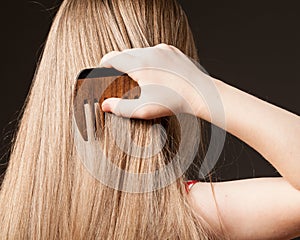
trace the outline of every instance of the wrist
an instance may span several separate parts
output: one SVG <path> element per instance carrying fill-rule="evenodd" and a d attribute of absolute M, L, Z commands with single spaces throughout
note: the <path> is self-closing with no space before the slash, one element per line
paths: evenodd
<path fill-rule="evenodd" d="M 192 110 L 192 114 L 207 121 L 212 122 L 212 115 L 216 116 L 217 113 L 223 111 L 223 107 L 221 99 L 221 90 L 224 86 L 224 82 L 207 75 L 203 75 L 199 80 L 199 76 L 194 83 L 194 85 L 191 90 L 189 95 L 190 109 Z"/>

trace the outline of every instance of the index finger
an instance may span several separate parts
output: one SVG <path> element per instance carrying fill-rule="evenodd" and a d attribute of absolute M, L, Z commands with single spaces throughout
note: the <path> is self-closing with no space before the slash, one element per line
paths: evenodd
<path fill-rule="evenodd" d="M 141 60 L 137 57 L 124 52 L 113 51 L 105 55 L 102 59 L 100 63 L 100 67 L 113 68 L 128 74 L 129 76 L 133 77 L 133 72 L 135 72 L 143 69 L 143 65 Z"/>

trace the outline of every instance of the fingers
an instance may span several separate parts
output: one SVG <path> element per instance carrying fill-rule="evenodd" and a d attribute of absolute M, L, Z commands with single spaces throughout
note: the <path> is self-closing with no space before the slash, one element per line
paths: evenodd
<path fill-rule="evenodd" d="M 138 48 L 126 49 L 122 51 L 113 51 L 107 54 L 101 59 L 100 63 L 100 67 L 105 67 L 109 68 L 113 67 L 120 71 L 122 71 L 128 73 L 138 70 L 139 70 L 143 67 L 148 67 L 143 64 L 143 59 L 150 57 L 153 52 L 153 48 L 155 48 L 174 51 L 181 51 L 176 48 L 176 47 L 162 43 L 157 45 L 153 47 L 142 48 Z"/>
<path fill-rule="evenodd" d="M 112 51 L 103 56 L 100 62 L 99 66 L 101 67 L 105 67 L 109 68 L 113 67 L 108 63 L 108 60 L 120 54 L 122 52 L 116 51 Z"/>
<path fill-rule="evenodd" d="M 120 71 L 130 74 L 130 73 L 141 69 L 142 68 L 142 64 L 140 60 L 136 57 L 124 52 L 120 52 L 114 51 L 105 55 L 102 59 L 100 63 L 100 67 L 112 68 L 112 67 Z"/>
<path fill-rule="evenodd" d="M 102 110 L 105 112 L 111 112 L 118 116 L 130 118 L 151 119 L 169 115 L 181 108 L 178 97 L 178 93 L 175 86 L 175 92 L 170 91 L 171 84 L 174 88 L 177 75 L 173 74 L 178 72 L 178 66 L 182 67 L 179 60 L 174 63 L 174 59 L 176 55 L 175 51 L 179 51 L 175 47 L 165 44 L 159 44 L 154 47 L 127 49 L 128 50 L 110 52 L 103 57 L 100 64 L 101 67 L 112 67 L 118 70 L 126 73 L 133 79 L 139 82 L 140 87 L 143 86 L 140 98 L 135 100 L 131 99 L 110 98 L 104 101 L 102 105 Z M 178 99 L 178 101 L 172 104 L 170 103 L 169 99 Z M 168 107 L 171 104 L 175 109 L 175 111 L 170 111 Z M 163 105 L 168 105 L 167 107 Z"/>
<path fill-rule="evenodd" d="M 110 112 L 116 115 L 116 116 L 128 118 L 143 119 L 147 120 L 168 116 L 174 115 L 174 112 L 167 108 L 161 105 L 154 102 L 147 102 L 141 99 L 131 100 L 116 98 L 109 98 L 102 103 L 102 110 L 105 112 Z"/>
<path fill-rule="evenodd" d="M 116 98 L 110 98 L 105 100 L 102 104 L 102 110 L 105 112 L 111 112 L 118 116 L 122 117 L 131 118 L 140 118 L 144 117 L 143 114 L 143 101 L 139 99 L 132 100 Z"/>

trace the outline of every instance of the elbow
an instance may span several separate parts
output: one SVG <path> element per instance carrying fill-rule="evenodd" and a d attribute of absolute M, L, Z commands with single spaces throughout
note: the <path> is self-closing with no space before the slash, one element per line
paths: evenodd
<path fill-rule="evenodd" d="M 296 190 L 300 191 L 300 182 L 298 180 L 298 182 L 293 185 L 293 186 Z"/>
<path fill-rule="evenodd" d="M 300 174 L 299 172 L 298 177 L 297 175 L 295 179 L 289 179 L 287 180 L 292 187 L 299 191 L 300 191 Z"/>

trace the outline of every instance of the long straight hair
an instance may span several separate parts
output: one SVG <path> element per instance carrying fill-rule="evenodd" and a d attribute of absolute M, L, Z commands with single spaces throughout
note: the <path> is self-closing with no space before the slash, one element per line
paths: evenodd
<path fill-rule="evenodd" d="M 72 132 L 72 102 L 77 74 L 83 69 L 97 67 L 103 55 L 111 51 L 132 48 L 153 46 L 160 43 L 164 43 L 176 46 L 191 58 L 198 60 L 196 48 L 186 15 L 175 0 L 64 0 L 54 20 L 25 105 L 23 115 L 20 121 L 9 163 L 1 188 L 0 197 L 1 206 L 0 211 L 0 239 L 221 239 L 200 216 L 197 216 L 188 203 L 183 176 L 168 186 L 151 192 L 137 194 L 119 191 L 104 185 L 95 179 L 82 164 L 75 150 Z M 165 154 L 158 155 L 148 164 L 144 164 L 141 152 L 140 161 L 134 161 L 129 157 L 124 158 L 112 148 L 105 149 L 109 155 L 114 156 L 114 164 L 141 173 L 147 171 L 154 166 L 164 165 L 168 160 Z M 160 134 L 149 130 L 154 121 L 129 120 L 133 136 L 143 143 L 155 143 Z M 106 133 L 114 126 L 123 132 L 129 122 L 108 114 L 110 120 L 105 125 Z"/>

